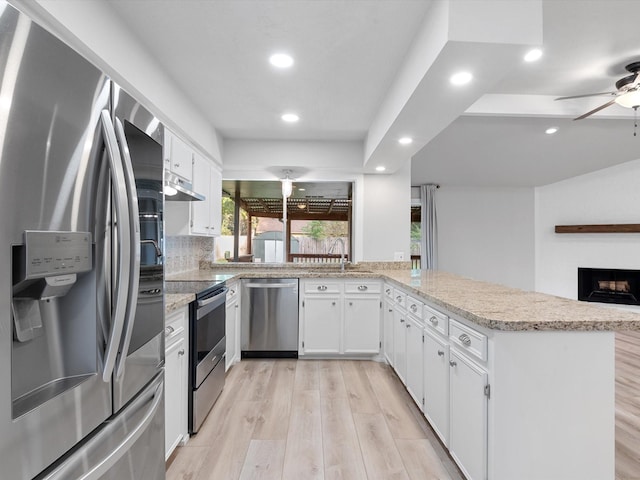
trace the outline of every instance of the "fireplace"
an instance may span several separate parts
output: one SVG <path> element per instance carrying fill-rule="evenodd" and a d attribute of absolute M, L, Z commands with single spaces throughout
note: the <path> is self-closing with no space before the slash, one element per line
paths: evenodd
<path fill-rule="evenodd" d="M 583 268 L 578 268 L 578 300 L 605 303 L 611 303 L 633 305 L 640 305 L 640 270 L 605 269 Z"/>

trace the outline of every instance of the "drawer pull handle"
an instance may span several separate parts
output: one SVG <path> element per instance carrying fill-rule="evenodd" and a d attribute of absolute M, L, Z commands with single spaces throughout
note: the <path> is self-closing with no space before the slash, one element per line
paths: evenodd
<path fill-rule="evenodd" d="M 454 367 L 457 366 L 457 362 L 453 361 L 449 361 L 449 363 L 450 367 Z"/>
<path fill-rule="evenodd" d="M 411 311 L 415 313 L 417 310 L 417 306 L 416 304 L 412 304 L 410 307 Z"/>
<path fill-rule="evenodd" d="M 401 296 L 397 296 L 396 299 L 397 302 L 401 302 L 402 297 Z"/>
<path fill-rule="evenodd" d="M 349 305 L 352 306 L 353 304 L 353 302 L 349 302 Z"/>
<path fill-rule="evenodd" d="M 460 342 L 465 346 L 470 346 L 471 344 L 471 338 L 465 333 L 464 333 L 459 336 L 459 338 Z"/>
<path fill-rule="evenodd" d="M 357 287 L 359 291 L 364 291 L 368 290 L 368 287 L 365 285 L 361 285 Z"/>
<path fill-rule="evenodd" d="M 175 329 L 171 326 L 167 326 L 166 328 L 165 326 L 165 336 L 168 336 L 174 333 Z"/>
<path fill-rule="evenodd" d="M 406 325 L 406 328 L 410 328 L 411 326 L 408 322 Z"/>
<path fill-rule="evenodd" d="M 391 313 L 393 312 L 393 309 L 390 309 L 388 310 L 390 314 Z"/>
<path fill-rule="evenodd" d="M 328 287 L 325 285 L 321 285 L 317 287 L 317 290 L 320 291 L 326 291 Z"/>
<path fill-rule="evenodd" d="M 444 351 L 440 350 L 437 351 L 438 356 L 444 356 Z"/>
<path fill-rule="evenodd" d="M 179 168 L 180 167 L 180 163 L 176 163 L 175 162 L 174 167 Z"/>
<path fill-rule="evenodd" d="M 178 352 L 178 356 L 181 356 L 185 354 L 185 350 L 183 349 L 179 351 Z"/>
<path fill-rule="evenodd" d="M 429 319 L 432 325 L 437 326 L 439 322 L 438 323 L 438 318 L 435 316 L 433 316 Z"/>
<path fill-rule="evenodd" d="M 385 292 L 386 294 L 390 294 L 391 292 L 391 290 L 390 289 L 386 289 Z"/>
<path fill-rule="evenodd" d="M 401 318 L 400 321 L 402 323 L 406 322 L 405 321 L 405 320 Z"/>
<path fill-rule="evenodd" d="M 335 306 L 336 304 L 335 300 L 333 303 L 332 301 L 332 306 Z"/>

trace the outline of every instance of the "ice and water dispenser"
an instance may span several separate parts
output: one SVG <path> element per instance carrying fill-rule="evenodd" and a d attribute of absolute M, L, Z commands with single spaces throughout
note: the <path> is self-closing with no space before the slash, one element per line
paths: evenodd
<path fill-rule="evenodd" d="M 96 338 L 97 331 L 95 289 L 96 275 L 93 271 L 93 249 L 91 233 L 83 232 L 24 231 L 24 244 L 12 246 L 12 312 L 13 316 L 12 385 L 13 419 L 29 411 L 56 395 L 76 385 L 97 371 Z"/>

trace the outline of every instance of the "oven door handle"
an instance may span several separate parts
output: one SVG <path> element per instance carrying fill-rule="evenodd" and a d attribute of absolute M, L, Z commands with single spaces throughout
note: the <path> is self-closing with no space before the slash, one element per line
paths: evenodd
<path fill-rule="evenodd" d="M 228 290 L 229 289 L 225 287 L 222 292 L 212 297 L 197 301 L 197 304 L 199 308 L 210 304 L 216 301 L 221 297 L 226 296 L 226 294 Z"/>
<path fill-rule="evenodd" d="M 255 283 L 248 283 L 244 285 L 249 288 L 269 289 L 273 288 L 277 289 L 282 288 L 292 288 L 297 286 L 297 284 L 295 283 L 276 283 L 278 284 L 271 283 L 267 284 Z"/>

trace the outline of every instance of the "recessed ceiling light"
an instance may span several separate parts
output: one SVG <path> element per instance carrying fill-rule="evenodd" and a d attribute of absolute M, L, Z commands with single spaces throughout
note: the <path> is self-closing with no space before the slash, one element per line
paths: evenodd
<path fill-rule="evenodd" d="M 398 141 L 400 144 L 405 145 L 411 144 L 413 140 L 412 139 L 411 137 L 403 137 L 398 140 Z"/>
<path fill-rule="evenodd" d="M 450 77 L 450 82 L 454 85 L 463 85 L 468 83 L 472 80 L 473 76 L 470 72 L 463 71 L 455 74 Z"/>
<path fill-rule="evenodd" d="M 527 62 L 532 62 L 536 61 L 540 59 L 542 55 L 542 50 L 537 48 L 531 50 L 524 56 L 524 60 Z"/>
<path fill-rule="evenodd" d="M 303 188 L 298 188 L 298 191 L 304 191 L 307 189 Z"/>
<path fill-rule="evenodd" d="M 556 127 L 550 127 L 545 130 L 545 134 L 551 135 L 552 134 L 556 133 L 558 130 L 558 128 Z"/>
<path fill-rule="evenodd" d="M 385 171 L 386 169 L 386 167 L 382 166 L 377 166 L 375 169 L 376 171 L 381 172 Z"/>
<path fill-rule="evenodd" d="M 274 66 L 278 68 L 288 68 L 292 66 L 294 62 L 293 58 L 289 55 L 285 53 L 275 53 L 269 58 L 269 62 Z"/>
<path fill-rule="evenodd" d="M 291 113 L 286 113 L 281 116 L 282 120 L 289 123 L 294 123 L 299 121 L 299 117 L 297 114 Z"/>

